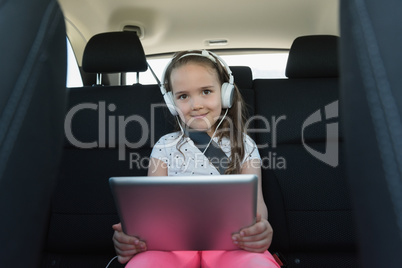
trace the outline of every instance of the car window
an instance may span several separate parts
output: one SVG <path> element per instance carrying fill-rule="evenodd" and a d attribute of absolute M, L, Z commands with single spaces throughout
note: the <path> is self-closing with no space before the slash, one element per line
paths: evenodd
<path fill-rule="evenodd" d="M 81 76 L 77 62 L 73 51 L 69 40 L 70 39 L 66 38 L 67 46 L 67 75 L 66 86 L 69 87 L 82 87 L 83 85 L 82 79 Z"/>
<path fill-rule="evenodd" d="M 235 55 L 220 55 L 223 60 L 230 66 L 248 66 L 252 69 L 253 79 L 262 78 L 285 78 L 285 71 L 288 55 L 288 51 L 280 51 L 282 52 L 259 53 L 255 53 Z M 162 58 L 156 59 L 154 58 L 148 59 L 148 62 L 160 81 L 164 69 L 170 60 L 170 56 L 169 58 Z M 149 69 L 147 72 L 140 73 L 138 82 L 142 84 L 156 84 L 156 80 Z M 137 83 L 137 73 L 128 73 L 126 79 L 126 85 Z"/>
<path fill-rule="evenodd" d="M 260 53 L 256 53 L 236 55 L 221 55 L 222 59 L 230 66 L 248 66 L 252 69 L 253 79 L 264 78 L 272 79 L 277 78 L 286 78 L 285 71 L 288 55 L 288 51 L 280 51 L 282 52 Z M 78 65 L 69 41 L 67 38 L 68 71 L 67 69 L 67 87 L 81 87 L 83 84 Z M 134 84 L 138 82 L 142 84 L 156 84 L 157 82 L 151 71 L 150 70 L 139 74 L 139 81 L 137 81 L 137 73 L 127 73 L 126 80 L 126 85 Z M 162 74 L 164 69 L 170 60 L 170 58 L 152 58 L 147 60 L 159 80 L 161 80 Z"/>
<path fill-rule="evenodd" d="M 157 84 L 157 82 L 151 71 L 149 69 L 145 72 L 139 74 L 139 81 L 137 81 L 137 74 L 135 73 L 127 73 L 126 80 L 126 84 L 129 85 L 134 84 L 138 82 L 142 84 Z M 154 59 L 147 59 L 148 63 L 158 78 L 160 80 L 161 80 L 162 74 L 166 65 L 170 62 L 170 58 L 166 58 L 156 59 L 152 58 Z"/>
<path fill-rule="evenodd" d="M 234 55 L 225 55 L 221 56 L 224 61 L 230 66 L 248 66 L 252 69 L 253 79 L 264 78 L 285 78 L 285 70 L 288 56 L 288 52 L 278 52 L 276 53 L 260 53 L 256 54 Z"/>

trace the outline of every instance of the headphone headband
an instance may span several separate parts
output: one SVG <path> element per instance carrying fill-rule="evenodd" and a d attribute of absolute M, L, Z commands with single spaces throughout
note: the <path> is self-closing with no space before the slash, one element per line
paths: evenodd
<path fill-rule="evenodd" d="M 217 63 L 215 58 L 209 53 L 207 52 L 209 51 L 203 50 L 202 49 L 201 54 L 199 53 L 188 53 L 181 56 L 178 60 L 179 60 L 185 57 L 190 56 L 198 56 L 205 57 L 209 59 L 215 63 Z"/>

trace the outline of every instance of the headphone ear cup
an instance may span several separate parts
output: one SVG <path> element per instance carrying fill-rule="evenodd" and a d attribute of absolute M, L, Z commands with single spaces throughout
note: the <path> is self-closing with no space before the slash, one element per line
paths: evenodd
<path fill-rule="evenodd" d="M 164 100 L 171 114 L 174 116 L 178 115 L 178 114 L 175 107 L 173 100 L 172 92 L 167 92 L 163 95 L 164 99 Z"/>
<path fill-rule="evenodd" d="M 231 107 L 233 103 L 234 89 L 234 85 L 226 82 L 227 83 L 223 83 L 221 88 L 221 92 L 222 108 L 231 108 Z"/>

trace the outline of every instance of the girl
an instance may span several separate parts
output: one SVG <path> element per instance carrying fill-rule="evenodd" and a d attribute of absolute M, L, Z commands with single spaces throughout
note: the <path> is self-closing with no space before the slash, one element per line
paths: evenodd
<path fill-rule="evenodd" d="M 267 208 L 263 198 L 261 186 L 261 160 L 255 143 L 249 136 L 245 134 L 244 123 L 245 106 L 239 90 L 234 86 L 230 68 L 216 55 L 204 50 L 177 53 L 167 67 L 163 76 L 161 91 L 165 94 L 165 99 L 172 114 L 177 115 L 179 131 L 163 136 L 154 147 L 151 156 L 148 172 L 148 176 L 200 175 L 219 174 L 223 172 L 227 174 L 256 174 L 259 179 L 258 188 L 257 219 L 255 224 L 242 230 L 232 236 L 233 243 L 238 246 L 240 250 L 228 251 L 177 251 L 169 252 L 147 251 L 145 242 L 141 241 L 137 238 L 125 235 L 122 231 L 121 224 L 117 224 L 112 227 L 115 231 L 113 239 L 119 262 L 124 263 L 129 261 L 126 267 L 231 267 L 279 267 L 268 250 L 272 239 L 272 228 L 267 220 L 268 216 Z M 209 146 L 217 146 L 225 153 L 229 160 L 227 165 L 222 167 L 221 163 L 212 164 L 204 154 Z M 188 136 L 189 132 L 196 132 L 207 133 L 210 142 L 200 150 Z"/>

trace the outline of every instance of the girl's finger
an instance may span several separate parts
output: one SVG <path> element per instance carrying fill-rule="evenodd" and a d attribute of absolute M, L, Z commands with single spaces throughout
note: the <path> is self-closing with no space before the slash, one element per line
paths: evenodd
<path fill-rule="evenodd" d="M 117 241 L 122 244 L 130 244 L 134 245 L 139 243 L 139 239 L 135 237 L 129 236 L 123 233 L 124 232 L 115 231 L 113 237 L 114 241 Z"/>
<path fill-rule="evenodd" d="M 256 223 L 260 222 L 261 220 L 261 215 L 262 214 L 258 213 L 256 215 Z"/>
<path fill-rule="evenodd" d="M 240 231 L 240 236 L 244 237 L 248 236 L 252 236 L 257 235 L 266 231 L 267 229 L 266 223 L 265 225 L 264 222 L 260 221 L 258 222 L 257 222 L 253 225 Z"/>
<path fill-rule="evenodd" d="M 137 248 L 136 245 L 132 244 L 120 243 L 119 241 L 115 240 L 113 241 L 116 249 L 125 250 L 132 250 Z"/>
<path fill-rule="evenodd" d="M 112 225 L 113 230 L 120 232 L 122 232 L 122 228 L 121 223 L 116 224 Z"/>
<path fill-rule="evenodd" d="M 266 231 L 263 232 L 255 235 L 249 236 L 242 236 L 238 237 L 238 242 L 251 242 L 258 241 L 262 240 L 267 239 L 268 235 L 268 232 Z"/>
<path fill-rule="evenodd" d="M 253 241 L 249 242 L 240 242 L 238 243 L 239 247 L 244 248 L 248 248 L 259 249 L 264 248 L 268 246 L 268 242 L 265 238 L 264 240 Z"/>

